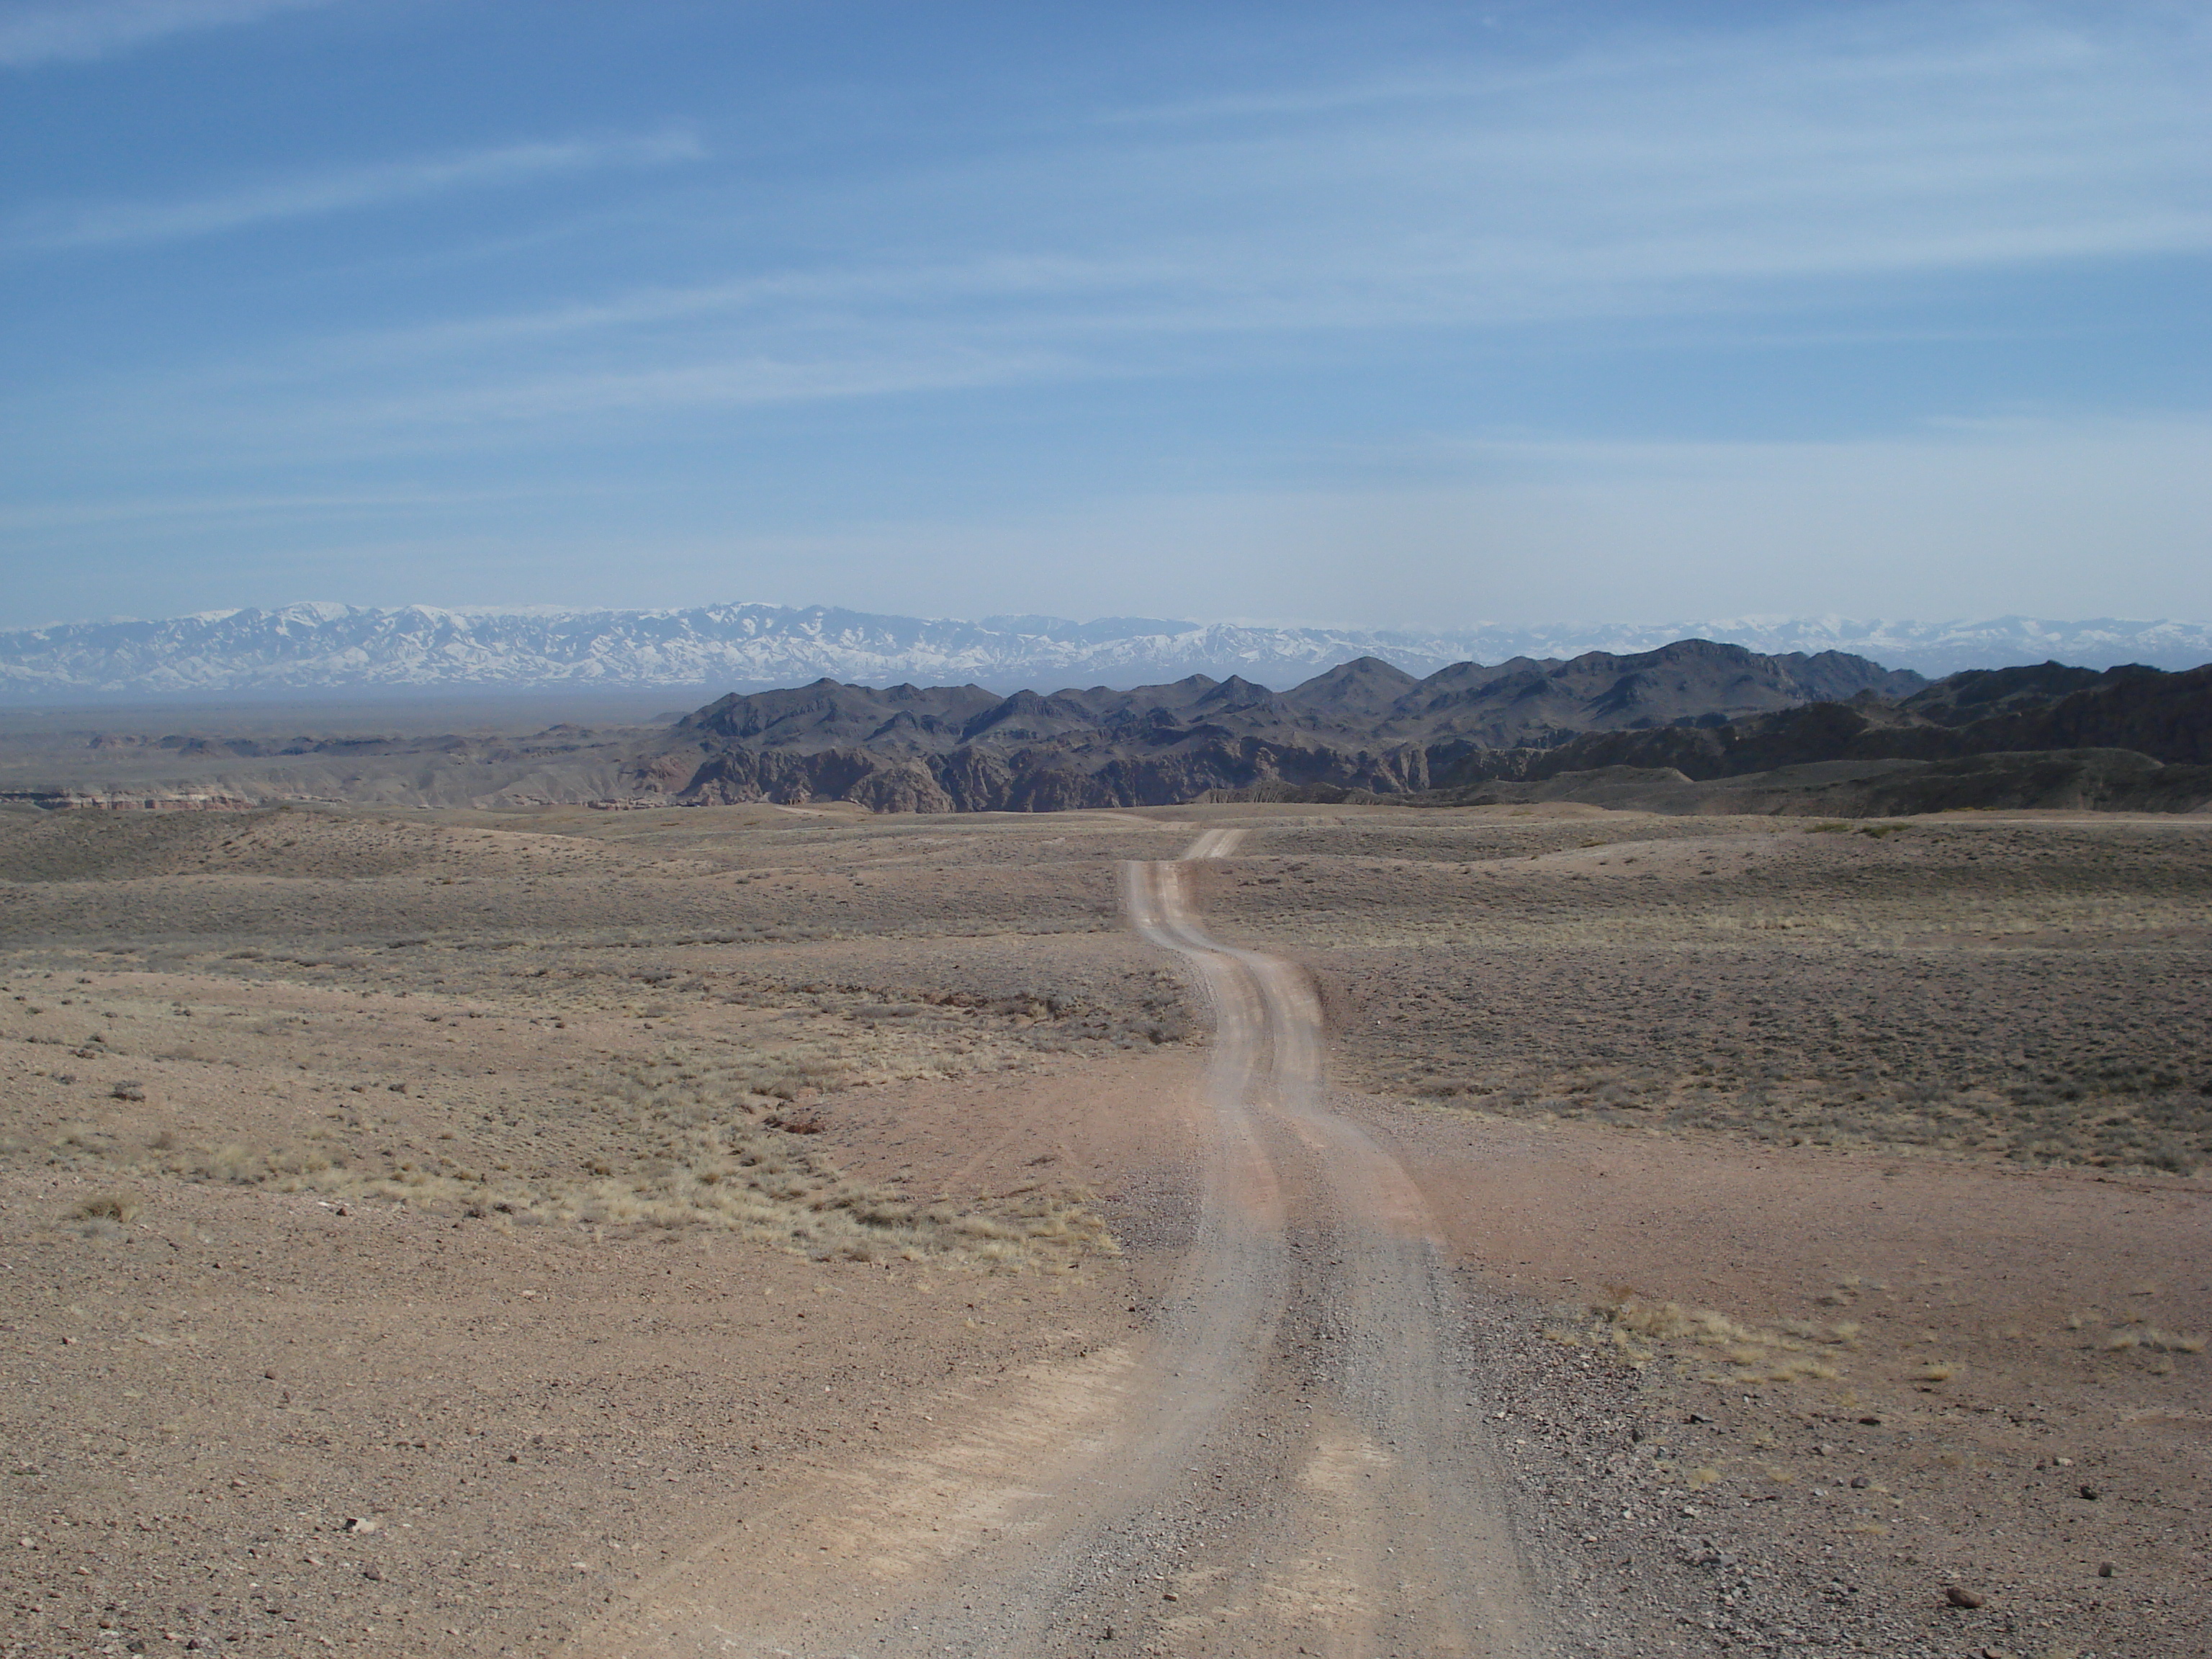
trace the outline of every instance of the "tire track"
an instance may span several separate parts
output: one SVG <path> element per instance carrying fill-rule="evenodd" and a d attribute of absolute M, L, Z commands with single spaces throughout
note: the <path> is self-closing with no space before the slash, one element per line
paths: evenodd
<path fill-rule="evenodd" d="M 986 1415 L 965 1412 L 966 1431 L 839 1474 L 836 1502 L 755 1522 L 692 1553 L 571 1650 L 614 1659 L 700 1655 L 957 1655 L 985 1659 L 1109 1650 L 1375 1659 L 1388 1654 L 1521 1659 L 1537 1651 L 1523 1577 L 1484 1449 L 1486 1434 L 1452 1358 L 1462 1315 L 1438 1237 L 1417 1188 L 1385 1150 L 1322 1102 L 1324 1021 L 1310 981 L 1290 963 L 1214 941 L 1198 923 L 1188 879 L 1193 863 L 1231 854 L 1243 832 L 1217 828 L 1200 835 L 1179 861 L 1124 864 L 1121 902 L 1134 932 L 1188 963 L 1211 1006 L 1216 1028 L 1203 1101 L 1204 1196 L 1195 1236 L 1142 1343 L 1034 1377 L 1024 1400 Z"/>
<path fill-rule="evenodd" d="M 1126 866 L 1124 908 L 1140 937 L 1183 957 L 1200 973 L 1215 1005 L 1218 1048 L 1212 1091 L 1217 1121 L 1232 1112 L 1243 1126 L 1273 1131 L 1294 1218 L 1319 1236 L 1321 1266 L 1299 1289 L 1298 1317 L 1333 1334 L 1339 1358 L 1325 1364 L 1331 1410 L 1318 1410 L 1302 1481 L 1310 1496 L 1295 1525 L 1308 1547 L 1277 1540 L 1280 1559 L 1330 1558 L 1340 1565 L 1328 1578 L 1352 1587 L 1322 1622 L 1321 1653 L 1351 1656 L 1388 1650 L 1496 1656 L 1528 1650 L 1531 1639 L 1523 1573 L 1495 1494 L 1503 1490 L 1481 1449 L 1487 1435 L 1466 1403 L 1467 1388 L 1449 1361 L 1457 1302 L 1438 1232 L 1415 1183 L 1364 1129 L 1328 1109 L 1323 1101 L 1323 1016 L 1310 980 L 1281 958 L 1215 942 L 1198 922 L 1187 878 L 1188 863 L 1230 855 L 1243 832 L 1215 829 L 1199 836 L 1180 863 Z"/>

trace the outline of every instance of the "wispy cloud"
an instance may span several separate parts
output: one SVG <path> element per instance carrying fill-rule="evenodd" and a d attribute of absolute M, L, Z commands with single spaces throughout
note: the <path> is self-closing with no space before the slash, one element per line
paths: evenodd
<path fill-rule="evenodd" d="M 1376 80 L 1141 112 L 1140 142 L 1097 149 L 1115 170 L 1141 169 L 1159 183 L 1162 201 L 1190 231 L 1185 240 L 1226 276 L 1279 273 L 1254 288 L 1393 322 L 1407 312 L 1477 320 L 1675 307 L 1692 285 L 1710 301 L 1722 287 L 2158 254 L 2212 248 L 2212 108 L 2201 95 L 2212 46 L 2205 27 L 2063 27 L 2023 13 L 1929 14 L 1903 9 L 1726 34 L 1614 41 L 1537 69 Z M 1081 159 L 1056 184 L 1072 203 L 1109 193 Z"/>
<path fill-rule="evenodd" d="M 220 193 L 166 202 L 109 202 L 52 206 L 20 215 L 0 245 L 21 252 L 66 250 L 172 241 L 222 233 L 265 222 L 312 216 L 471 188 L 495 186 L 610 166 L 651 165 L 698 159 L 705 153 L 696 137 L 670 131 L 658 135 L 520 143 L 459 154 L 328 171 L 264 182 Z"/>
<path fill-rule="evenodd" d="M 739 141 L 668 195 L 626 192 L 618 237 L 556 191 L 545 222 L 599 227 L 591 259 L 481 258 L 390 329 L 283 327 L 188 365 L 173 358 L 88 392 L 83 375 L 46 396 L 46 412 L 80 408 L 99 447 L 132 419 L 173 447 L 296 458 L 523 447 L 643 430 L 654 417 L 1013 386 L 1299 369 L 1346 360 L 1348 336 L 1369 335 L 1378 377 L 1426 350 L 1521 349 L 1523 325 L 1569 325 L 1598 352 L 1689 319 L 1707 349 L 1798 331 L 1857 338 L 1946 288 L 1931 327 L 2007 326 L 2003 288 L 1978 277 L 2212 251 L 2212 111 L 2200 88 L 2212 65 L 2212 28 L 2150 7 L 2078 14 L 1976 5 L 1850 11 L 1747 28 L 1619 32 L 1543 61 L 1437 63 L 1395 76 L 1371 68 L 1113 118 L 1076 112 L 1057 128 L 933 147 L 786 178 L 743 160 Z M 702 155 L 681 135 L 542 143 L 282 179 L 176 202 L 73 204 L 13 227 L 17 248 L 131 246 L 447 191 Z M 2029 331 L 2112 324 L 2118 307 L 2026 319 Z M 1969 291 L 1996 297 L 1986 311 L 1955 302 Z M 1829 429 L 1808 397 L 1802 429 Z"/>
<path fill-rule="evenodd" d="M 294 491 L 248 495 L 150 495 L 46 501 L 23 501 L 0 505 L 0 529 L 21 533 L 146 524 L 192 525 L 250 520 L 310 521 L 333 518 L 358 520 L 362 516 L 544 499 L 548 489 L 540 483 L 526 491 L 513 488 L 465 489 L 380 489 L 313 492 Z"/>
<path fill-rule="evenodd" d="M 418 355 L 439 358 L 511 348 L 543 351 L 572 337 L 674 330 L 686 344 L 696 349 L 703 326 L 752 321 L 787 329 L 795 319 L 836 317 L 844 329 L 862 327 L 862 318 L 936 316 L 964 307 L 997 311 L 1002 333 L 1014 308 L 1038 305 L 1057 312 L 1070 304 L 1161 291 L 1188 282 L 1194 273 L 1174 260 L 988 255 L 976 258 L 792 269 L 697 285 L 645 287 L 599 299 L 385 330 L 327 341 L 315 361 L 327 368 Z"/>
<path fill-rule="evenodd" d="M 1923 278 L 2212 250 L 2212 110 L 2198 89 L 2212 60 L 2207 30 L 2069 29 L 1992 11 L 1927 23 L 1896 12 L 1727 34 L 1618 41 L 1534 68 L 1441 70 L 1073 121 L 1057 137 L 915 173 L 838 181 L 830 202 L 782 203 L 747 191 L 743 222 L 777 228 L 860 222 L 872 232 L 843 255 L 740 275 L 638 285 L 560 304 L 429 322 L 287 356 L 328 372 L 416 358 L 536 383 L 568 353 L 627 358 L 617 383 L 665 386 L 690 403 L 699 359 L 850 362 L 864 344 L 902 361 L 953 339 L 1079 374 L 1212 364 L 1238 339 L 1285 343 L 1359 330 L 1471 329 L 1654 316 L 1752 317 Z M 704 249 L 755 262 L 702 231 L 698 204 L 687 201 L 681 235 L 692 273 Z"/>
<path fill-rule="evenodd" d="M 194 30 L 251 22 L 275 14 L 319 8 L 333 0 L 77 0 L 76 3 L 16 6 L 0 10 L 0 67 L 25 68 L 56 62 L 99 59 L 168 35 Z"/>
<path fill-rule="evenodd" d="M 738 408 L 833 401 L 1063 380 L 1088 371 L 1049 351 L 947 342 L 931 350 L 889 347 L 833 355 L 732 356 L 630 371 L 556 373 L 431 389 L 378 403 L 348 407 L 341 418 L 389 428 L 529 422 L 612 415 L 656 415 L 710 408 Z"/>

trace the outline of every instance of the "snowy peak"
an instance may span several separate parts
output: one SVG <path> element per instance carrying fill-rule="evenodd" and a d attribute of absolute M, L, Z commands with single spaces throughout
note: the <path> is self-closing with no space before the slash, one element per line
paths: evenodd
<path fill-rule="evenodd" d="M 1297 689 L 1289 696 L 1307 709 L 1379 708 L 1403 692 L 1407 681 L 1460 663 L 1505 665 L 1469 674 L 1471 684 L 1596 652 L 1632 658 L 1689 638 L 1799 661 L 1802 677 L 1818 683 L 1832 652 L 1928 675 L 2051 661 L 2097 669 L 2132 662 L 2178 670 L 2212 660 L 2212 625 L 2178 622 L 2055 622 L 2018 617 L 1944 623 L 1759 617 L 1631 625 L 1480 626 L 1438 633 L 1211 624 L 1146 617 L 1110 617 L 1084 623 L 1043 616 L 998 616 L 975 622 L 743 603 L 662 611 L 452 610 L 419 605 L 389 610 L 304 602 L 272 610 L 212 611 L 162 620 L 89 622 L 0 634 L 0 701 L 18 703 L 94 698 L 591 689 L 750 692 L 823 680 L 871 684 L 975 685 L 994 692 L 1157 685 L 1193 676 Z"/>

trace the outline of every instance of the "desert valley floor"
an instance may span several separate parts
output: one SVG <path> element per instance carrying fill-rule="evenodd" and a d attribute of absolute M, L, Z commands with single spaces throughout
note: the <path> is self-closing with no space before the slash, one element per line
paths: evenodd
<path fill-rule="evenodd" d="M 1962 813 L 1873 823 L 1652 816 L 1580 808 L 1201 807 L 954 818 L 760 805 L 654 811 L 0 811 L 0 1546 L 9 1610 L 0 1654 L 725 1655 L 856 1653 L 2193 1655 L 2212 1653 L 2212 817 Z M 1306 1114 L 1258 1115 L 1223 1145 L 1233 964 L 1322 1012 L 1327 1085 Z M 1125 867 L 1178 860 L 1212 831 L 1216 855 L 1176 866 L 1185 952 L 1124 921 Z M 1377 1380 L 1407 1374 L 1391 1309 L 1418 1317 L 1433 1413 L 1400 1437 Z M 1338 1180 L 1363 1158 L 1408 1217 L 1377 1219 Z"/>

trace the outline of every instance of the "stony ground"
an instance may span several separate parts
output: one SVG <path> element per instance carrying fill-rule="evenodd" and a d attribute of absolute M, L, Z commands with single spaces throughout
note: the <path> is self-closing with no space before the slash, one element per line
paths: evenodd
<path fill-rule="evenodd" d="M 1254 856 L 1220 872 L 1212 905 L 1260 939 L 1295 946 L 1336 993 L 1343 1073 L 1378 1090 L 1522 1115 L 1717 1129 L 1794 1144 L 1893 1144 L 2182 1173 L 2212 1162 L 2212 1062 L 2198 1036 L 2209 1012 L 2203 968 L 2212 943 L 2212 873 L 2201 818 L 1990 820 L 1974 815 L 1859 825 L 1632 817 L 1518 817 L 1507 811 L 1356 830 L 1282 827 L 1246 844 Z"/>
<path fill-rule="evenodd" d="M 1329 1003 L 1342 1098 L 1415 1169 L 1467 1271 L 1470 1390 L 1504 1415 L 1507 1468 L 1565 1647 L 1605 1652 L 2203 1653 L 2207 1401 L 2207 1024 L 2212 823 L 1954 817 L 1878 825 L 1648 818 L 1578 810 L 1218 809 L 951 821 L 742 807 L 677 813 L 0 815 L 0 1337 L 9 1652 L 547 1653 L 700 1539 L 830 1490 L 843 1471 L 1135 1334 L 1182 1246 L 1190 1172 L 1170 1103 L 1194 1086 L 1204 1022 L 1174 969 L 1116 928 L 1116 861 L 1172 855 L 1202 817 L 1251 828 L 1204 895 L 1214 927 L 1310 965 Z"/>

